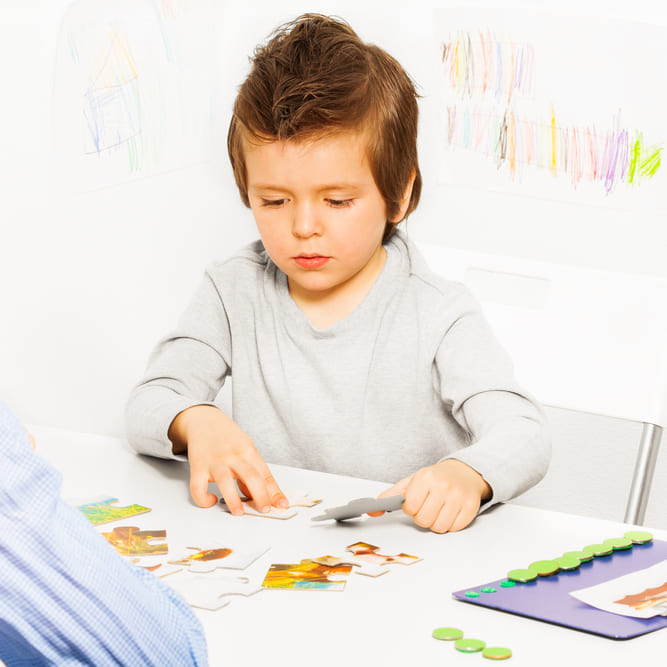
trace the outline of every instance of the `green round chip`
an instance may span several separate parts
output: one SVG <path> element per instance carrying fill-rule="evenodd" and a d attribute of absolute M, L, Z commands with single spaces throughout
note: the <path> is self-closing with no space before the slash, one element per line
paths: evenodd
<path fill-rule="evenodd" d="M 449 627 L 442 627 L 433 629 L 432 636 L 437 639 L 447 641 L 457 640 L 463 637 L 463 631 L 457 628 Z"/>
<path fill-rule="evenodd" d="M 501 582 L 500 585 L 501 587 L 506 588 L 512 587 L 516 586 L 516 582 L 508 579 Z"/>
<path fill-rule="evenodd" d="M 512 655 L 512 651 L 508 648 L 502 647 L 489 647 L 484 649 L 482 653 L 483 657 L 490 659 L 499 660 L 509 659 Z"/>
<path fill-rule="evenodd" d="M 632 540 L 625 537 L 619 537 L 617 538 L 611 538 L 604 540 L 604 544 L 612 547 L 614 551 L 621 550 L 631 549 L 633 545 Z"/>
<path fill-rule="evenodd" d="M 484 587 L 480 589 L 482 593 L 488 593 L 486 594 L 492 593 L 496 593 L 497 591 L 497 589 L 493 587 L 489 586 L 490 587 Z"/>
<path fill-rule="evenodd" d="M 469 598 L 475 598 L 480 596 L 480 593 L 476 591 L 472 590 L 465 592 L 465 596 Z"/>
<path fill-rule="evenodd" d="M 581 562 L 579 558 L 571 555 L 564 555 L 561 557 L 554 560 L 558 565 L 561 570 L 568 571 L 575 570 L 580 567 Z"/>
<path fill-rule="evenodd" d="M 635 544 L 645 544 L 651 542 L 654 536 L 649 532 L 645 531 L 628 531 L 623 536 L 630 540 Z"/>
<path fill-rule="evenodd" d="M 482 651 L 486 645 L 484 641 L 476 639 L 460 639 L 456 641 L 455 646 L 456 649 L 462 652 L 470 653 Z"/>
<path fill-rule="evenodd" d="M 526 569 L 517 569 L 510 571 L 507 575 L 508 579 L 516 582 L 525 583 L 532 581 L 538 578 L 538 573 L 534 569 L 528 568 Z"/>
<path fill-rule="evenodd" d="M 582 552 L 590 554 L 596 557 L 606 556 L 612 553 L 613 549 L 611 546 L 603 544 L 592 544 L 583 548 Z"/>
<path fill-rule="evenodd" d="M 594 557 L 592 553 L 587 553 L 583 551 L 571 551 L 563 554 L 563 557 L 574 557 L 581 561 L 582 563 L 591 561 Z"/>
<path fill-rule="evenodd" d="M 555 574 L 559 571 L 559 567 L 556 561 L 552 560 L 541 560 L 533 563 L 529 565 L 529 569 L 536 571 L 538 575 L 542 577 L 551 575 Z"/>

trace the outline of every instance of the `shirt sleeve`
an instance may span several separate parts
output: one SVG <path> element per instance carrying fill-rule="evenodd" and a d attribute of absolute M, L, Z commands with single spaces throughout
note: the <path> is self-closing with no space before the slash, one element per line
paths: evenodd
<path fill-rule="evenodd" d="M 172 455 L 172 446 L 167 434 L 172 421 L 182 411 L 196 405 L 215 405 L 215 399 L 231 370 L 231 336 L 229 323 L 221 297 L 211 277 L 207 272 L 188 307 L 181 317 L 175 330 L 156 345 L 149 359 L 144 376 L 131 392 L 125 410 L 126 436 L 131 445 L 140 453 L 167 458 L 185 458 Z"/>
<path fill-rule="evenodd" d="M 436 360 L 442 400 L 451 408 L 453 418 L 469 434 L 470 444 L 446 458 L 455 458 L 470 466 L 483 476 L 492 488 L 493 496 L 482 508 L 508 500 L 526 491 L 540 481 L 546 473 L 551 453 L 551 442 L 543 410 L 536 401 L 516 383 L 511 359 L 496 339 L 480 310 L 474 303 L 471 296 L 471 303 L 454 322 L 443 337 L 436 354 Z"/>
<path fill-rule="evenodd" d="M 0 402 L 0 573 L 0 659 L 9 667 L 40 664 L 77 665 L 207 665 L 207 651 L 202 627 L 184 600 L 152 574 L 125 562 L 79 512 L 60 498 L 61 475 L 46 461 L 32 450 L 25 431 L 4 403 Z"/>

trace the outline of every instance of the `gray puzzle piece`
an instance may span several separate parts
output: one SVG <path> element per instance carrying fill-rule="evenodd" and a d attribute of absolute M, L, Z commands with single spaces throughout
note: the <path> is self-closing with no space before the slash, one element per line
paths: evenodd
<path fill-rule="evenodd" d="M 319 521 L 332 519 L 337 521 L 341 521 L 352 518 L 358 517 L 370 512 L 384 511 L 389 512 L 400 509 L 405 499 L 402 495 L 398 495 L 381 498 L 372 498 L 370 497 L 355 499 L 342 506 L 325 509 L 325 513 L 312 518 L 313 521 Z"/>

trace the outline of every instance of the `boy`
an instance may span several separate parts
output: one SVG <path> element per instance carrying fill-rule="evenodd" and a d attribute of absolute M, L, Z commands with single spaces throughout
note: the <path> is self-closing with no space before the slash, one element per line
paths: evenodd
<path fill-rule="evenodd" d="M 526 490 L 544 476 L 549 456 L 549 444 L 540 410 L 516 385 L 509 360 L 491 335 L 473 299 L 463 287 L 435 277 L 397 225 L 416 207 L 422 185 L 417 156 L 417 96 L 410 78 L 393 58 L 376 46 L 364 44 L 345 22 L 310 13 L 281 28 L 255 54 L 250 74 L 239 89 L 228 134 L 228 149 L 240 196 L 253 213 L 261 239 L 225 262 L 213 263 L 175 331 L 155 347 L 144 378 L 128 399 L 127 436 L 138 451 L 163 457 L 187 453 L 191 468 L 190 494 L 200 506 L 212 506 L 218 499 L 206 489 L 214 480 L 232 513 L 243 513 L 235 482 L 264 510 L 287 503 L 265 461 L 396 483 L 382 495 L 404 494 L 403 510 L 419 525 L 440 533 L 463 528 L 475 518 L 481 504 L 504 501 Z M 233 421 L 212 403 L 228 375 L 233 381 Z"/>
<path fill-rule="evenodd" d="M 0 581 L 0 664 L 12 665 L 207 665 L 206 644 L 202 628 L 187 604 L 153 574 L 125 562 L 79 512 L 59 498 L 61 477 L 47 462 L 32 451 L 28 435 L 6 405 L 0 400 Z"/>

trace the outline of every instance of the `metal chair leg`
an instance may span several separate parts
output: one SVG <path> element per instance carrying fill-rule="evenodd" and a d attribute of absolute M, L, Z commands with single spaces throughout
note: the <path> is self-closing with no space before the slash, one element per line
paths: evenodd
<path fill-rule="evenodd" d="M 625 514 L 625 523 L 643 525 L 648 500 L 657 458 L 662 432 L 662 428 L 653 424 L 644 423 L 643 429 L 636 460 L 635 467 Z"/>

